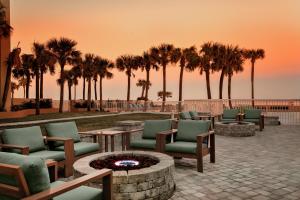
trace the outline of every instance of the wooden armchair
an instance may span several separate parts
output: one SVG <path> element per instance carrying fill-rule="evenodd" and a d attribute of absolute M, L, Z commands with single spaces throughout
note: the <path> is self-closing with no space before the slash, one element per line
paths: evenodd
<path fill-rule="evenodd" d="M 108 200 L 112 200 L 112 171 L 108 169 L 100 170 L 96 172 L 73 180 L 68 182 L 56 181 L 51 183 L 47 171 L 47 167 L 44 161 L 41 158 L 20 155 L 12 153 L 8 153 L 0 152 L 0 199 L 6 199 L 41 200 L 51 199 L 58 200 L 72 200 L 76 199 L 85 200 L 96 200 L 94 199 Z M 85 186 L 81 186 L 97 179 L 102 179 L 103 186 L 102 189 L 98 189 Z"/>
<path fill-rule="evenodd" d="M 258 109 L 245 109 L 243 115 L 241 116 L 241 120 L 247 122 L 251 122 L 256 124 L 259 125 L 259 129 L 261 132 L 264 128 L 264 115 L 262 114 L 262 110 Z"/>
<path fill-rule="evenodd" d="M 5 129 L 3 133 L 1 134 L 2 144 L 0 144 L 1 151 L 12 152 L 42 158 L 46 160 L 50 159 L 54 160 L 58 162 L 58 166 L 64 168 L 64 173 L 65 177 L 69 177 L 73 174 L 73 170 L 72 166 L 74 162 L 74 152 L 73 141 L 71 138 L 51 137 L 43 137 L 41 130 L 39 126 L 34 126 L 32 127 L 21 128 L 9 129 Z M 53 141 L 57 142 L 61 142 L 65 149 L 65 152 L 55 151 L 49 150 L 46 144 Z"/>
<path fill-rule="evenodd" d="M 210 162 L 215 163 L 215 135 L 213 131 L 209 131 L 210 121 L 194 121 L 180 120 L 178 124 L 178 128 L 177 132 L 172 131 L 168 131 L 158 134 L 158 140 L 160 151 L 161 152 L 169 155 L 175 157 L 193 158 L 197 159 L 197 172 L 203 172 L 203 157 L 210 154 Z M 173 135 L 174 142 L 172 143 L 166 144 L 166 137 L 171 136 L 169 135 Z"/>
<path fill-rule="evenodd" d="M 238 109 L 225 109 L 223 112 L 222 116 L 221 114 L 221 121 L 224 122 L 230 122 L 239 121 L 240 119 L 240 114 L 239 116 L 240 110 Z"/>

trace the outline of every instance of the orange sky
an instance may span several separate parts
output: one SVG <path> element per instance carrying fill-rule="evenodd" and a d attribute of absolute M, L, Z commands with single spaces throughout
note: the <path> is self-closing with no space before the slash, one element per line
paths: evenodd
<path fill-rule="evenodd" d="M 30 53 L 33 41 L 44 42 L 53 37 L 68 37 L 78 42 L 78 49 L 85 53 L 94 53 L 113 60 L 121 54 L 140 54 L 151 46 L 158 45 L 163 42 L 168 42 L 180 47 L 198 46 L 207 41 L 217 41 L 226 44 L 235 44 L 245 48 L 263 48 L 266 52 L 266 59 L 257 61 L 255 82 L 256 98 L 300 98 L 300 0 L 275 0 L 271 1 L 251 0 L 149 0 L 48 0 L 13 0 L 11 4 L 11 22 L 14 29 L 12 40 L 12 46 L 16 45 L 20 40 L 23 53 Z M 205 79 L 196 72 L 191 73 L 185 72 L 184 77 L 184 99 L 206 98 Z M 115 79 L 104 82 L 104 98 L 113 98 L 126 99 L 126 77 L 124 73 L 114 71 Z M 247 61 L 244 72 L 233 77 L 232 92 L 232 98 L 250 98 L 250 76 L 249 65 Z M 173 92 L 175 101 L 178 97 L 178 67 L 170 65 L 167 76 L 167 90 Z M 59 91 L 56 82 L 58 74 L 54 77 L 46 76 L 46 82 L 45 97 L 59 98 Z M 162 71 L 151 73 L 152 86 L 150 90 L 150 98 L 156 99 L 156 92 L 162 88 Z M 141 94 L 141 89 L 136 87 L 135 84 L 138 78 L 144 78 L 145 74 L 137 71 L 136 77 L 132 82 L 132 100 Z M 219 74 L 215 73 L 212 77 L 212 89 L 213 97 L 217 99 L 218 91 L 218 82 Z M 227 97 L 227 84 L 225 84 L 224 91 L 225 97 Z M 77 93 L 81 94 L 81 84 Z M 34 87 L 30 94 L 34 97 Z M 21 89 L 17 96 L 22 96 Z"/>

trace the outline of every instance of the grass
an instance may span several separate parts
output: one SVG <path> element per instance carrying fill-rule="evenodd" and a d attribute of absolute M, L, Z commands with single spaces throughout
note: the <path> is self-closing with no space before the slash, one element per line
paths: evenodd
<path fill-rule="evenodd" d="M 79 131 L 84 131 L 101 129 L 113 127 L 115 126 L 117 121 L 130 120 L 135 120 L 142 121 L 150 119 L 166 119 L 170 118 L 170 115 L 162 114 L 156 114 L 142 113 L 139 113 L 135 114 L 126 114 L 114 116 L 97 117 L 93 118 L 83 119 L 77 119 L 75 120 Z M 51 117 L 55 116 L 53 115 L 48 114 L 46 115 L 52 118 L 42 118 L 44 119 L 54 119 Z M 44 123 L 43 123 L 37 125 L 40 125 L 44 133 Z M 26 117 L 23 121 L 29 121 L 28 118 L 30 117 Z M 13 128 L 11 127 L 1 127 L 1 129 L 9 128 Z M 81 113 L 81 115 L 77 115 L 77 116 L 81 116 L 85 114 L 86 113 Z M 21 125 L 17 127 L 25 127 Z M 39 118 L 35 120 L 40 120 L 41 118 Z M 14 121 L 9 121 L 12 122 L 16 122 Z M 96 114 L 100 114 L 99 112 Z M 70 115 L 67 116 L 70 117 Z"/>

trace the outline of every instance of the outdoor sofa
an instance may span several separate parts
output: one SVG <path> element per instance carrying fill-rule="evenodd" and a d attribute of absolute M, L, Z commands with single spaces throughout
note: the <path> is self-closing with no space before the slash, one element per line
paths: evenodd
<path fill-rule="evenodd" d="M 21 155 L 13 153 L 0 152 L 0 200 L 14 200 L 18 199 L 29 200 L 43 200 L 47 199 L 60 200 L 112 200 L 112 170 L 108 169 L 103 169 L 93 173 L 81 177 L 68 182 L 58 181 L 50 183 L 50 179 L 45 161 L 42 158 Z M 90 187 L 82 186 L 89 182 L 101 179 L 102 179 L 102 189 L 98 189 Z"/>

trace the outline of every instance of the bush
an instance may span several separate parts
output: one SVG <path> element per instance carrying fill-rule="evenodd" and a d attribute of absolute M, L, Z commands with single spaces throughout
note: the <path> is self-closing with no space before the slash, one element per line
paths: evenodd
<path fill-rule="evenodd" d="M 29 101 L 22 103 L 24 104 L 17 105 L 13 105 L 11 109 L 13 110 L 11 111 L 16 111 L 28 109 L 35 109 L 36 107 L 36 105 L 35 100 L 31 100 Z M 41 99 L 40 102 L 40 108 L 52 108 L 52 99 Z"/>
<path fill-rule="evenodd" d="M 79 102 L 75 102 L 74 107 L 75 108 L 87 108 L 88 101 L 86 99 L 85 101 Z M 95 107 L 95 102 L 93 101 L 91 101 L 91 106 L 92 108 Z"/>

